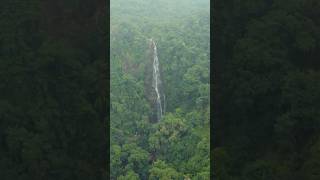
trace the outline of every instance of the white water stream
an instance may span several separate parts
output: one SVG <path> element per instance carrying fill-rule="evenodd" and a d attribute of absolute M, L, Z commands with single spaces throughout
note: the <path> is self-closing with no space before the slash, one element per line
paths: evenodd
<path fill-rule="evenodd" d="M 162 105 L 161 101 L 161 97 L 159 87 L 161 82 L 160 79 L 159 62 L 157 54 L 157 48 L 155 43 L 151 38 L 151 44 L 153 48 L 153 74 L 152 85 L 156 93 L 156 99 L 157 115 L 157 119 L 158 121 L 161 120 L 163 113 Z"/>

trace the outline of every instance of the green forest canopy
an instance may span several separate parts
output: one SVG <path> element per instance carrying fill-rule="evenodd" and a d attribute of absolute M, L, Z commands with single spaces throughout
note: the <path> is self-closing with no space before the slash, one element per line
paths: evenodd
<path fill-rule="evenodd" d="M 214 60 L 215 77 L 213 87 L 213 93 L 215 98 L 213 115 L 214 119 L 213 140 L 214 147 L 213 151 L 214 175 L 216 180 L 320 180 L 319 156 L 320 140 L 320 54 L 320 0 L 230 0 L 228 1 L 217 1 L 214 5 L 213 29 L 215 49 Z"/>
<path fill-rule="evenodd" d="M 182 179 L 186 178 L 197 179 L 209 179 L 209 170 L 210 166 L 209 155 L 210 134 L 209 123 L 209 74 L 210 40 L 209 1 L 205 0 L 192 1 L 188 0 L 180 0 L 176 1 L 168 0 L 153 1 L 137 0 L 112 0 L 111 5 L 110 32 L 111 82 L 111 155 L 111 179 Z M 147 38 L 153 38 L 157 44 L 159 60 L 166 98 L 166 114 L 159 123 L 150 123 L 148 116 L 150 107 L 145 98 L 144 77 L 144 70 L 148 60 L 146 55 L 148 50 Z"/>
<path fill-rule="evenodd" d="M 55 180 L 60 179 L 95 180 L 106 179 L 106 170 L 107 160 L 106 156 L 108 141 L 106 134 L 107 105 L 107 76 L 108 72 L 106 54 L 107 44 L 105 23 L 106 19 L 104 5 L 98 0 L 74 0 L 70 1 L 60 0 L 51 1 L 47 0 L 1 0 L 0 5 L 0 139 L 0 176 L 2 180 Z"/>

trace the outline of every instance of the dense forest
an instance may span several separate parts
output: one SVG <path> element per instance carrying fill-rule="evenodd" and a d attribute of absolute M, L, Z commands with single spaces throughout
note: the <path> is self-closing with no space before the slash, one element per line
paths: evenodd
<path fill-rule="evenodd" d="M 104 0 L 23 0 L 0 0 L 0 178 L 4 180 L 89 180 L 108 179 L 109 174 L 112 180 L 163 180 L 178 179 L 207 180 L 210 174 L 210 154 L 213 158 L 214 180 L 320 180 L 320 172 L 320 0 L 214 0 L 213 13 L 210 20 L 209 0 L 112 0 L 110 6 L 110 108 L 108 104 L 108 61 L 106 54 L 109 49 L 107 35 L 108 25 Z M 150 71 L 149 42 L 150 37 L 156 42 L 162 85 L 162 91 L 165 96 L 165 111 L 160 121 L 152 121 L 149 116 L 153 109 L 147 97 L 150 89 L 146 80 Z M 110 121 L 110 155 L 108 149 L 107 125 Z M 210 55 L 210 26 L 213 33 L 212 50 Z M 110 173 L 106 166 L 110 157 Z M 210 86 L 210 71 L 213 72 L 212 82 Z M 209 70 L 211 54 L 213 68 Z M 210 113 L 210 89 L 212 109 Z M 111 120 L 107 118 L 109 108 Z M 213 118 L 209 121 L 210 114 Z"/>
<path fill-rule="evenodd" d="M 214 97 L 213 116 L 213 148 L 214 175 L 216 180 L 320 180 L 320 172 L 320 54 L 320 0 L 229 0 L 227 1 L 215 1 L 213 13 L 213 67 L 214 75 L 212 88 Z"/>
<path fill-rule="evenodd" d="M 183 179 L 204 180 L 209 179 L 210 160 L 209 151 L 210 144 L 209 111 L 210 49 L 210 12 L 208 0 L 159 0 L 155 1 L 137 0 L 112 0 L 110 7 L 111 14 L 110 21 L 110 79 L 111 97 L 110 114 L 111 119 L 110 126 L 110 158 L 111 180 L 149 180 L 175 180 Z M 151 37 L 156 43 L 163 89 L 165 96 L 165 113 L 159 121 L 153 122 L 149 115 L 152 109 L 146 96 L 148 90 L 146 80 L 148 69 L 152 68 L 149 64 L 150 58 L 147 54 L 150 50 L 148 41 Z"/>
<path fill-rule="evenodd" d="M 107 47 L 106 8 L 105 0 L 74 0 L 70 1 L 60 0 L 0 0 L 0 180 L 97 180 L 106 179 L 107 151 L 108 140 L 106 131 L 108 86 L 107 76 L 108 72 L 106 54 Z"/>

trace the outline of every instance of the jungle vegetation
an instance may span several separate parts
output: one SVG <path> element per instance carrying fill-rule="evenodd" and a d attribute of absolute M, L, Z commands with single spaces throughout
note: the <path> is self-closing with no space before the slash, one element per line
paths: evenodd
<path fill-rule="evenodd" d="M 220 1 L 216 0 L 214 4 L 213 15 L 213 68 L 214 74 L 212 87 L 214 99 L 212 112 L 213 118 L 213 149 L 214 176 L 216 180 L 315 180 L 320 179 L 319 169 L 320 151 L 320 26 L 320 0 L 236 0 Z"/>
<path fill-rule="evenodd" d="M 137 0 L 112 0 L 110 8 L 111 12 L 110 23 L 110 81 L 111 95 L 110 104 L 110 131 L 111 151 L 110 156 L 111 162 L 110 166 L 111 179 L 128 180 L 151 179 L 149 180 L 190 179 L 197 180 L 209 179 L 210 165 L 210 134 L 209 121 L 210 103 L 209 99 L 210 63 L 210 12 L 208 0 L 159 0 L 155 1 Z M 164 91 L 166 98 L 166 112 L 162 119 L 156 123 L 150 122 L 149 115 L 151 108 L 145 97 L 146 91 L 144 79 L 146 75 L 145 70 L 148 62 L 148 38 L 153 38 L 157 45 L 159 60 Z"/>

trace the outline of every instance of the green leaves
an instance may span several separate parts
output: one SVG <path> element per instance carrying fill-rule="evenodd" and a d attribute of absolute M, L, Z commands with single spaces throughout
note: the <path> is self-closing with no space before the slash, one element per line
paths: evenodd
<path fill-rule="evenodd" d="M 120 177 L 116 179 L 118 180 L 140 180 L 139 175 L 133 171 L 129 171 L 125 176 L 118 176 Z"/>
<path fill-rule="evenodd" d="M 170 179 L 175 180 L 179 180 L 182 176 L 181 174 L 177 172 L 174 168 L 168 166 L 164 161 L 159 160 L 154 162 L 152 167 L 149 172 L 150 172 L 149 180 L 166 180 Z"/>
<path fill-rule="evenodd" d="M 319 3 L 312 0 L 296 0 L 291 2 L 287 0 L 271 1 L 237 1 L 229 2 L 222 3 L 216 18 L 216 40 L 220 48 L 216 57 L 219 62 L 219 88 L 216 93 L 219 114 L 215 114 L 215 135 L 218 147 L 214 149 L 216 179 L 310 179 L 318 177 L 316 171 L 317 165 L 308 158 L 317 158 L 309 150 L 318 139 L 320 127 L 319 118 L 319 61 L 319 20 L 314 16 L 319 8 Z"/>
<path fill-rule="evenodd" d="M 176 142 L 179 139 L 187 132 L 187 128 L 183 120 L 174 116 L 173 114 L 169 113 L 157 124 L 155 126 L 155 132 L 153 133 L 149 139 L 149 142 L 151 142 L 151 147 L 157 147 L 160 149 L 164 148 L 160 146 L 165 146 L 165 147 L 169 144 Z"/>
<path fill-rule="evenodd" d="M 111 164 L 112 178 L 125 179 L 133 179 L 137 178 L 144 179 L 209 179 L 209 137 L 209 41 L 209 1 L 203 0 L 196 1 L 188 0 L 171 1 L 167 0 L 155 1 L 132 0 L 128 1 L 118 0 L 111 2 L 111 32 L 110 36 L 111 46 L 111 144 L 113 148 L 111 156 L 113 164 Z M 147 39 L 152 37 L 156 41 L 160 66 L 161 80 L 164 86 L 166 113 L 161 121 L 155 124 L 150 123 L 149 115 L 151 110 L 150 106 L 146 100 L 152 84 L 146 84 L 149 77 L 145 73 L 145 69 L 153 70 L 148 64 L 150 60 L 147 56 L 148 45 Z M 199 151 L 202 155 L 196 155 Z"/>
<path fill-rule="evenodd" d="M 126 179 L 131 177 L 133 178 L 138 176 L 138 178 L 141 177 L 139 176 L 144 177 L 149 168 L 148 161 L 149 156 L 148 152 L 144 150 L 138 146 L 134 143 L 126 143 L 121 147 L 117 145 L 113 145 L 112 144 L 110 158 L 111 156 L 111 166 L 113 170 L 112 172 L 111 170 L 111 178 L 116 179 L 117 177 L 121 179 Z"/>

